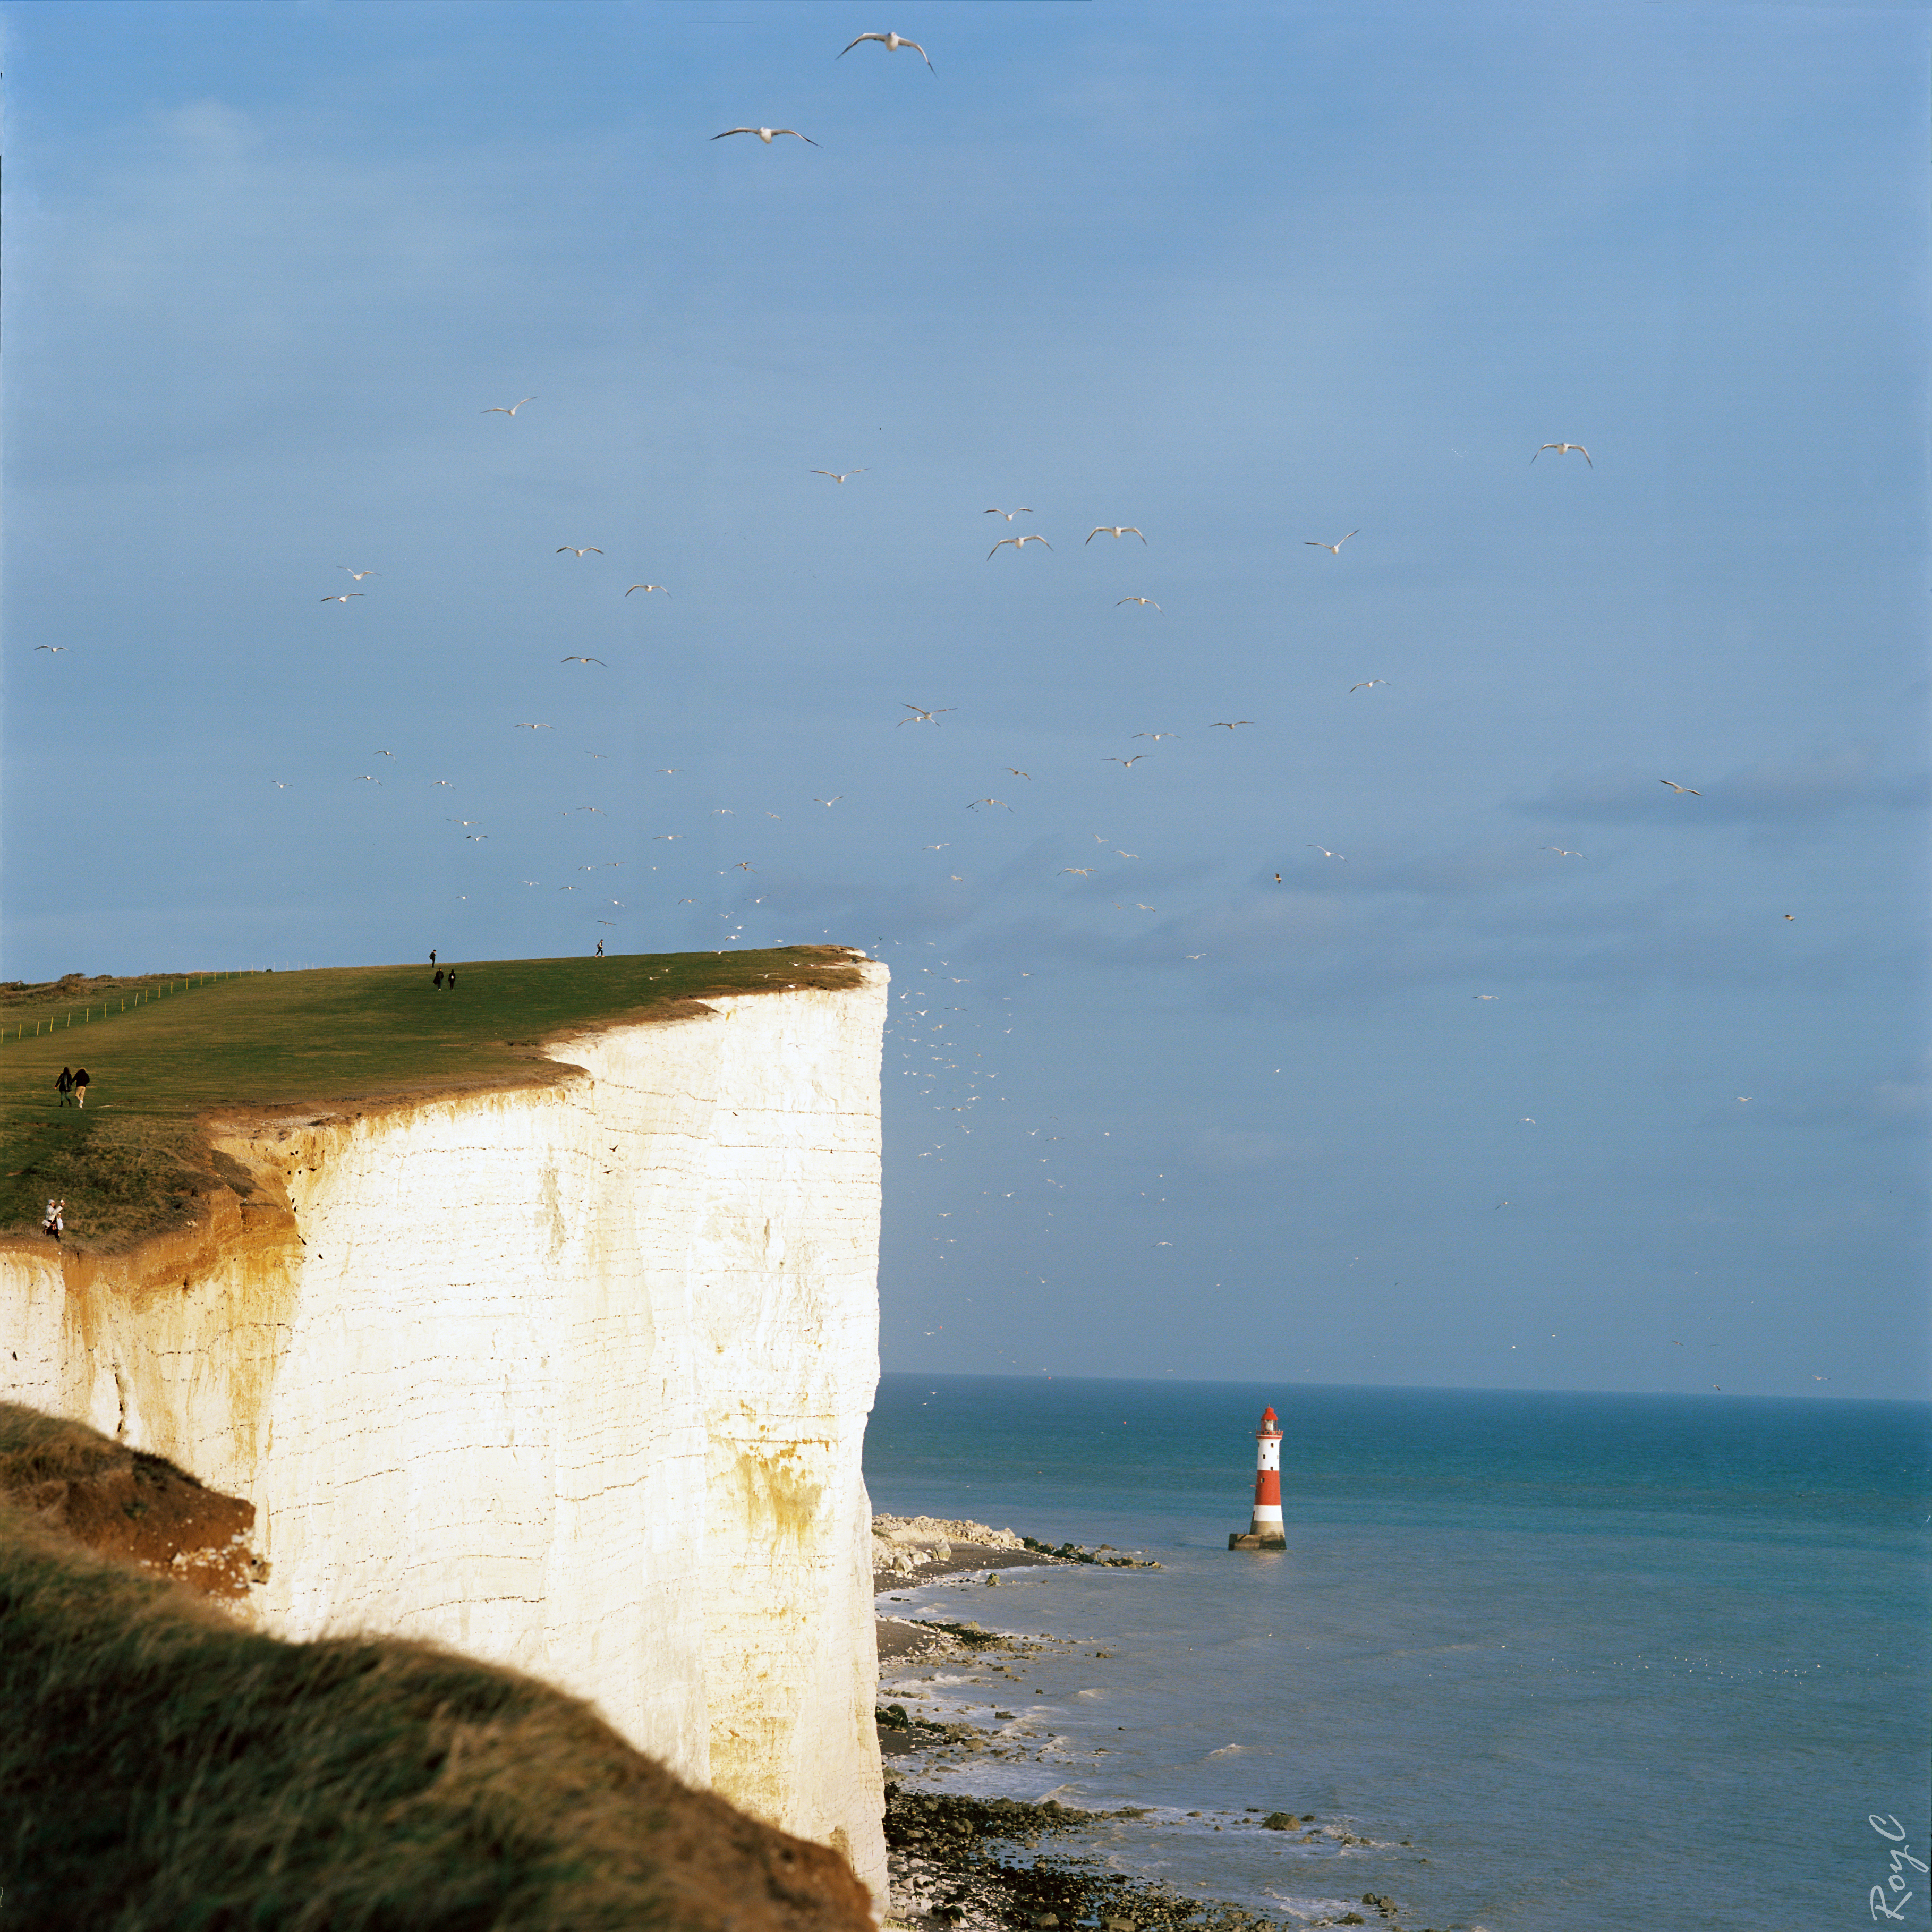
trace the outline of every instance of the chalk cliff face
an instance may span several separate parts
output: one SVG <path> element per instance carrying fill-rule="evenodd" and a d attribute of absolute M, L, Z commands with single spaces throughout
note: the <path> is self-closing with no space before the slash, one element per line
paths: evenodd
<path fill-rule="evenodd" d="M 718 998 L 696 1017 L 596 1030 L 547 1047 L 560 1069 L 547 1084 L 236 1124 L 218 1140 L 238 1180 L 192 1238 L 103 1258 L 21 1244 L 0 1256 L 0 1396 L 84 1420 L 254 1504 L 267 1580 L 254 1593 L 263 1625 L 295 1638 L 356 1628 L 424 1637 L 525 1670 L 585 1697 L 637 1746 L 770 1822 L 842 1850 L 878 1897 L 884 1883 L 867 1502 L 860 1468 L 863 1428 L 876 1387 L 880 1058 L 886 974 L 868 964 L 858 989 Z"/>

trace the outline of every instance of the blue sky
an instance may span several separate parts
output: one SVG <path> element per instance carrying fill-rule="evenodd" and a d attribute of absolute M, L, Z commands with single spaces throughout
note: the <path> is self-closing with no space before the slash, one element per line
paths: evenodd
<path fill-rule="evenodd" d="M 892 965 L 882 1300 L 889 1367 L 1890 1396 L 1925 1393 L 1926 11 L 1919 7 L 1456 6 L 164 4 L 0 4 L 7 50 L 4 971 L 8 976 L 515 956 L 842 940 Z M 796 127 L 803 142 L 710 138 L 742 124 Z M 890 26 L 932 56 L 862 44 Z"/>

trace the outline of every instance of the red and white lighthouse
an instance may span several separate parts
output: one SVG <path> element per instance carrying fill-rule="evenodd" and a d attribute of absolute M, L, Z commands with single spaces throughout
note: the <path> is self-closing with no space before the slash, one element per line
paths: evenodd
<path fill-rule="evenodd" d="M 1229 1539 L 1229 1549 L 1286 1549 L 1286 1539 L 1281 1502 L 1280 1469 L 1282 1433 L 1275 1411 L 1270 1406 L 1265 1409 L 1256 1432 L 1257 1444 L 1256 1476 L 1250 1529 L 1246 1534 L 1232 1534 Z"/>

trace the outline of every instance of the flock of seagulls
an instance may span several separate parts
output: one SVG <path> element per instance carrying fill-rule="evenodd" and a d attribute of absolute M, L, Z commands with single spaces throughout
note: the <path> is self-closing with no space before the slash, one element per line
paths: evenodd
<path fill-rule="evenodd" d="M 908 1064 L 906 1072 L 919 1074 L 920 1092 L 931 1096 L 940 1073 L 964 1072 L 969 1076 L 970 1088 L 954 1112 L 964 1115 L 991 1090 L 986 1084 L 998 1078 L 998 1070 L 968 1065 L 958 1042 L 958 1018 L 968 1010 L 934 998 L 919 988 L 916 979 L 898 994 L 908 1004 L 908 1022 L 931 1022 L 925 1028 L 909 1022 L 901 1030 L 907 1058 L 922 1049 L 926 1058 L 916 1068 Z M 1055 548 L 1042 532 L 1013 529 L 1018 520 L 1038 514 L 1032 506 L 987 506 L 981 514 L 1005 521 L 1010 532 L 998 539 L 986 554 L 986 562 L 993 563 L 1002 548 L 1012 548 L 1017 555 L 1033 545 L 1052 555 Z M 713 142 L 749 135 L 769 149 L 782 138 L 819 148 L 819 142 L 794 127 L 749 124 L 728 128 L 710 137 Z M 925 46 L 894 32 L 869 32 L 856 37 L 834 57 L 840 60 L 868 44 L 876 44 L 887 52 L 910 51 L 935 75 L 937 71 Z M 1180 739 L 1180 731 L 1163 729 L 1135 732 L 1132 737 L 1148 742 L 1155 749 L 1106 755 L 1098 761 L 1116 764 L 1126 775 L 1160 752 L 1166 740 Z M 908 700 L 899 704 L 903 715 L 892 721 L 895 727 L 926 726 L 940 729 L 942 719 L 956 715 L 955 705 L 921 705 Z M 1139 525 L 1118 522 L 1091 526 L 1080 545 L 1084 551 L 1103 536 L 1118 544 L 1131 536 L 1147 550 L 1154 548 L 1146 530 Z M 376 568 L 338 565 L 335 568 L 350 577 L 356 588 L 346 593 L 332 590 L 319 601 L 344 608 L 350 601 L 366 601 L 369 596 L 359 587 L 367 580 L 382 580 L 383 573 Z M 590 560 L 608 563 L 604 547 L 589 542 L 558 544 L 551 554 L 586 566 L 586 581 L 597 582 Z M 480 845 L 491 840 L 492 834 L 480 818 L 450 815 L 448 821 L 464 842 Z M 1533 465 L 1546 452 L 1561 457 L 1578 454 L 1593 471 L 1592 451 L 1580 443 L 1559 440 L 1539 445 L 1529 459 Z M 838 488 L 874 472 L 872 465 L 835 470 L 827 467 L 811 467 L 805 474 L 832 482 Z M 580 652 L 563 655 L 556 662 L 560 667 L 574 666 L 585 672 L 610 670 L 611 662 L 604 656 Z M 963 809 L 975 814 L 998 812 L 1018 815 L 1013 802 L 988 794 L 966 801 Z M 1318 548 L 1337 560 L 1361 529 L 1352 528 L 1336 540 L 1304 538 L 1303 547 Z M 521 410 L 539 400 L 538 394 L 522 394 L 509 404 L 484 406 L 478 415 L 502 414 L 507 422 L 517 422 Z M 1089 855 L 1096 863 L 1064 866 L 1057 876 L 1082 883 L 1101 877 L 1101 855 Z M 719 936 L 728 946 L 742 939 L 745 914 L 741 904 L 739 910 L 720 912 L 717 916 L 731 930 Z M 1114 608 L 1130 605 L 1166 616 L 1163 604 L 1152 596 L 1136 593 L 1118 597 Z M 662 582 L 642 580 L 629 584 L 622 593 L 625 599 L 636 595 L 671 596 L 668 586 Z M 1207 721 L 1200 730 L 1224 729 L 1231 734 L 1256 727 L 1258 721 L 1245 716 Z M 748 855 L 718 868 L 718 876 L 750 876 L 760 871 Z M 1125 896 L 1112 904 L 1124 913 L 1153 914 L 1158 910 L 1153 904 Z M 1316 841 L 1305 841 L 1303 848 L 1328 862 L 1348 863 L 1347 856 Z M 1372 676 L 1348 686 L 1348 695 L 1393 688 L 1390 680 Z M 585 803 L 556 814 L 570 820 L 607 816 L 601 806 Z M 1676 796 L 1696 799 L 1704 795 L 1697 787 L 1663 778 L 1658 782 Z M 555 731 L 556 727 L 547 721 L 517 720 L 512 728 L 536 734 Z M 1133 863 L 1138 856 L 1096 832 L 1094 838 L 1122 862 Z M 677 843 L 690 837 L 688 831 L 677 829 L 652 833 L 650 842 Z M 1551 844 L 1538 849 L 1564 860 L 1586 860 L 1583 852 Z M 1032 770 L 1010 764 L 1000 767 L 1007 775 L 1029 785 L 1034 781 Z M 593 893 L 596 887 L 569 880 L 555 887 L 559 894 Z M 601 872 L 602 867 L 621 868 L 626 862 L 620 858 L 606 858 L 598 865 L 578 864 L 579 872 Z M 830 812 L 846 798 L 842 792 L 811 800 L 815 806 Z M 620 914 L 627 910 L 626 902 L 605 896 L 599 904 Z M 354 782 L 380 788 L 384 782 L 373 772 L 355 775 Z M 656 767 L 656 776 L 675 782 L 683 768 Z M 926 845 L 925 851 L 937 855 L 949 850 L 950 840 Z M 452 779 L 439 776 L 427 780 L 434 788 L 454 789 Z M 397 762 L 398 753 L 383 748 L 368 755 Z M 40 644 L 34 650 L 53 653 L 64 652 L 68 646 Z M 598 910 L 594 916 L 597 926 L 608 928 L 616 923 Z M 715 807 L 712 817 L 736 816 L 732 807 Z M 1210 956 L 1202 951 L 1181 955 L 1188 962 L 1198 962 Z M 1495 1001 L 1499 995 L 1484 992 L 1471 996 L 1478 1001 Z M 697 898 L 685 895 L 674 902 L 680 907 L 698 904 Z M 525 888 L 540 889 L 543 882 L 536 878 L 520 880 Z M 278 790 L 291 789 L 291 781 L 270 780 Z M 1272 876 L 1277 884 L 1285 884 L 1283 872 L 1276 869 Z M 592 759 L 604 756 L 596 750 L 583 748 Z M 863 501 L 863 489 L 846 501 Z M 954 976 L 949 983 L 960 987 L 968 982 Z M 963 874 L 953 872 L 949 878 L 960 882 Z M 934 984 L 938 987 L 944 974 L 934 974 Z M 780 814 L 767 811 L 766 816 L 776 820 Z M 919 970 L 931 975 L 934 970 L 928 966 Z M 962 1122 L 962 1131 L 970 1132 L 970 1126 Z"/>

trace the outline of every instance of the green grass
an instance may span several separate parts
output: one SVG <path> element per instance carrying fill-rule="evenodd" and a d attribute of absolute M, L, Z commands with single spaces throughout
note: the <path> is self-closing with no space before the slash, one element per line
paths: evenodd
<path fill-rule="evenodd" d="M 329 1106 L 459 1087 L 525 1084 L 550 1077 L 532 1050 L 542 1040 L 588 1026 L 675 1016 L 716 994 L 856 984 L 852 956 L 841 948 L 806 947 L 765 951 L 457 963 L 456 990 L 438 993 L 427 964 L 248 975 L 188 986 L 179 976 L 0 988 L 0 1232 L 37 1229 L 48 1197 L 66 1198 L 68 1238 L 98 1246 L 118 1246 L 162 1227 L 217 1180 L 198 1118 L 212 1108 Z M 92 1078 L 86 1109 L 59 1106 L 54 1083 L 62 1068 L 85 1065 Z M 34 1023 L 71 1019 L 34 1037 Z"/>
<path fill-rule="evenodd" d="M 864 1892 L 835 1852 L 788 1838 L 677 1782 L 577 1701 L 533 1680 L 416 1643 L 354 1636 L 296 1645 L 240 1628 L 203 1600 L 67 1541 L 15 1502 L 0 1499 L 0 1924 L 11 1932 L 242 1932 L 251 1927 L 292 1932 L 862 1932 L 870 1923 Z M 22 1459 L 46 1466 L 50 1443 L 46 1418 L 0 1404 L 0 1472 Z M 112 1457 L 116 1446 L 74 1424 L 56 1426 L 64 1473 L 88 1451 Z"/>

